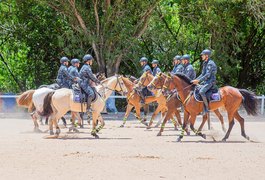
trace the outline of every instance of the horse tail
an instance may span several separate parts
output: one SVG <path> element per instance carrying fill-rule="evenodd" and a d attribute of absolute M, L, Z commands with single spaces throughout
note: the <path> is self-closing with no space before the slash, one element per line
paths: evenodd
<path fill-rule="evenodd" d="M 45 96 L 43 104 L 43 112 L 39 112 L 40 115 L 42 116 L 46 116 L 46 117 L 50 116 L 53 112 L 52 105 L 51 106 L 52 97 L 55 92 L 54 91 L 49 93 Z"/>
<path fill-rule="evenodd" d="M 20 106 L 24 107 L 29 108 L 29 112 L 31 112 L 34 108 L 33 109 L 34 105 L 32 99 L 33 95 L 35 91 L 36 90 L 29 90 L 25 92 L 20 95 L 16 100 L 16 101 L 18 105 L 19 106 Z"/>
<path fill-rule="evenodd" d="M 246 110 L 248 115 L 252 115 L 254 116 L 258 114 L 258 101 L 256 97 L 255 93 L 252 92 L 245 89 L 239 89 L 239 90 L 242 95 L 244 99 L 243 100 L 243 105 Z"/>

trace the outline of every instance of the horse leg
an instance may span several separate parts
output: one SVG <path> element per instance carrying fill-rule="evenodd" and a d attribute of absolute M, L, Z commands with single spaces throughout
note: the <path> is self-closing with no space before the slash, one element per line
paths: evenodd
<path fill-rule="evenodd" d="M 123 119 L 123 124 L 119 127 L 124 127 L 125 124 L 130 112 L 131 112 L 131 111 L 133 107 L 133 105 L 129 104 L 128 104 L 126 108 L 126 112 Z"/>
<path fill-rule="evenodd" d="M 48 122 L 48 117 L 46 117 L 45 121 L 45 125 L 46 125 L 50 124 Z"/>
<path fill-rule="evenodd" d="M 67 126 L 66 119 L 62 116 L 61 119 L 63 122 L 63 124 L 66 128 Z"/>
<path fill-rule="evenodd" d="M 100 113 L 96 112 L 98 111 L 93 111 L 92 114 L 92 121 L 93 127 L 92 128 L 91 135 L 95 137 L 97 140 L 99 137 L 97 134 L 97 130 L 96 129 L 98 118 Z"/>
<path fill-rule="evenodd" d="M 79 128 L 83 128 L 82 119 L 79 113 L 77 112 L 72 112 L 72 116 L 75 116 L 73 117 L 78 119 L 78 125 L 81 127 Z"/>
<path fill-rule="evenodd" d="M 161 126 L 160 130 L 157 135 L 157 136 L 161 136 L 163 131 L 164 131 L 164 128 L 166 123 L 172 116 L 172 112 L 170 111 L 168 111 L 164 117 L 163 122 Z"/>
<path fill-rule="evenodd" d="M 167 112 L 166 109 L 164 108 L 161 110 L 161 117 L 155 126 L 155 127 L 159 127 L 161 123 L 161 122 L 164 118 Z M 171 118 L 172 118 L 172 117 Z M 173 122 L 174 123 L 174 122 Z M 175 124 L 174 125 L 175 125 Z"/>
<path fill-rule="evenodd" d="M 196 118 L 196 115 L 192 115 L 190 119 L 190 127 L 193 132 L 197 135 L 201 136 L 202 138 L 206 139 L 206 135 L 204 134 L 202 134 L 201 130 L 205 123 L 208 117 L 208 112 L 207 114 L 203 116 L 203 120 L 198 130 L 195 129 L 194 126 Z"/>
<path fill-rule="evenodd" d="M 49 122 L 48 120 L 49 127 L 49 131 L 50 135 L 54 135 L 53 128 L 53 122 L 51 118 L 52 117 L 48 118 Z"/>
<path fill-rule="evenodd" d="M 179 110 L 176 109 L 174 113 L 177 119 L 178 125 L 181 126 L 182 126 L 181 118 Z M 176 130 L 177 130 L 177 129 L 176 128 Z"/>
<path fill-rule="evenodd" d="M 144 108 L 143 106 L 144 112 L 144 116 L 143 121 L 146 121 L 148 119 L 146 118 L 148 113 L 149 113 L 149 104 L 144 104 Z"/>
<path fill-rule="evenodd" d="M 226 129 L 224 123 L 223 117 L 218 109 L 217 109 L 215 110 L 214 111 L 214 112 L 219 119 L 220 120 L 223 132 L 226 132 Z"/>
<path fill-rule="evenodd" d="M 147 122 L 145 122 L 143 118 L 142 120 L 141 117 L 140 104 L 139 106 L 135 106 L 136 114 L 136 118 L 143 124 L 147 126 L 148 126 Z"/>
<path fill-rule="evenodd" d="M 198 131 L 199 133 L 202 129 L 204 125 L 208 118 L 208 114 L 207 112 L 204 116 L 203 114 L 203 118 L 201 123 L 198 129 Z"/>
<path fill-rule="evenodd" d="M 234 123 L 234 113 L 229 112 L 228 114 L 229 126 L 228 130 L 225 136 L 222 140 L 222 141 L 226 141 L 228 138 L 233 127 Z"/>
<path fill-rule="evenodd" d="M 73 111 L 71 114 L 72 115 L 71 120 L 71 126 L 69 128 L 69 132 L 73 131 L 74 132 L 79 132 L 77 128 L 76 129 L 75 118 Z"/>
<path fill-rule="evenodd" d="M 181 133 L 177 140 L 177 142 L 180 142 L 182 139 L 184 135 L 185 130 L 186 130 L 189 118 L 190 115 L 189 114 L 185 109 L 184 114 L 184 118 L 182 128 Z"/>
<path fill-rule="evenodd" d="M 96 132 L 98 132 L 102 129 L 104 129 L 102 128 L 106 125 L 105 124 L 104 120 L 101 115 L 99 115 L 98 119 L 100 122 L 101 123 L 97 129 L 96 127 Z"/>
<path fill-rule="evenodd" d="M 161 110 L 161 106 L 159 105 L 156 109 L 152 116 L 148 126 L 147 129 L 150 129 L 154 119 Z M 158 127 L 160 125 L 158 124 L 157 123 L 155 127 Z"/>
<path fill-rule="evenodd" d="M 244 118 L 239 115 L 238 111 L 236 111 L 235 114 L 235 119 L 240 123 L 241 129 L 241 134 L 245 139 L 250 140 L 249 136 L 246 135 L 244 125 Z"/>
<path fill-rule="evenodd" d="M 43 132 L 39 129 L 39 125 L 37 121 L 37 117 L 38 117 L 36 112 L 34 111 L 35 112 L 31 113 L 31 117 L 33 121 L 34 125 L 34 132 Z"/>

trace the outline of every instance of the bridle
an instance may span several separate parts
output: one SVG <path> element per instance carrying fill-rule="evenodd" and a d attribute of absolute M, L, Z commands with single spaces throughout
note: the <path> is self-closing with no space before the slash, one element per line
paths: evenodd
<path fill-rule="evenodd" d="M 103 86 L 104 88 L 112 91 L 117 91 L 118 93 L 122 93 L 127 92 L 123 90 L 119 77 L 120 76 L 116 76 L 117 80 L 116 84 L 114 88 L 115 89 L 112 89 L 108 87 Z M 119 86 L 121 90 L 119 91 L 116 90 L 116 87 Z M 104 92 L 104 94 L 105 94 L 105 93 Z"/>
<path fill-rule="evenodd" d="M 148 82 L 152 82 L 149 80 L 148 74 L 146 73 L 142 76 L 141 80 L 143 78 L 145 79 L 140 81 L 137 83 L 141 86 L 144 86 L 145 81 L 148 80 L 150 81 Z M 142 83 L 142 81 L 143 81 L 143 82 Z"/>
<path fill-rule="evenodd" d="M 162 76 L 161 78 L 162 72 L 161 74 L 157 74 L 156 76 L 158 79 L 158 83 L 155 84 L 152 80 L 151 85 L 154 85 L 152 86 L 156 89 L 162 89 L 163 87 L 162 83 L 163 85 L 162 80 Z M 158 87 L 155 85 L 160 84 L 161 84 L 161 87 Z"/>

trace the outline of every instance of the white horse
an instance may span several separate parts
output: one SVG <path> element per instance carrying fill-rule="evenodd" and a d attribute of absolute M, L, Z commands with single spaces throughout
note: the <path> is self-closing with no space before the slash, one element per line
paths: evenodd
<path fill-rule="evenodd" d="M 81 108 L 81 104 L 73 101 L 73 94 L 72 90 L 63 88 L 50 93 L 44 98 L 44 103 L 42 115 L 50 117 L 49 126 L 50 134 L 53 135 L 53 123 L 56 128 L 56 133 L 55 137 L 58 137 L 60 133 L 60 129 L 58 125 L 58 119 L 64 115 L 68 111 L 80 112 L 84 109 L 86 109 L 86 104 L 84 103 Z M 122 81 L 121 76 L 116 75 L 106 79 L 102 81 L 102 85 L 95 86 L 96 90 L 99 94 L 96 100 L 91 104 L 92 114 L 93 128 L 91 133 L 95 138 L 99 138 L 97 134 L 105 125 L 104 121 L 100 114 L 104 108 L 106 99 L 110 96 L 112 92 L 116 90 L 116 91 L 125 93 L 127 90 Z M 96 129 L 98 119 L 102 124 Z"/>

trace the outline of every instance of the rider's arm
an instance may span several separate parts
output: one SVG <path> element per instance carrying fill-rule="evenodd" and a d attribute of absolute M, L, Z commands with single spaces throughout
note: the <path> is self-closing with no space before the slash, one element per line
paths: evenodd
<path fill-rule="evenodd" d="M 206 71 L 204 75 L 203 74 L 201 75 L 197 78 L 200 82 L 205 81 L 211 77 L 213 70 L 213 65 L 212 64 L 208 64 L 206 68 Z"/>
<path fill-rule="evenodd" d="M 65 76 L 69 79 L 73 81 L 74 79 L 75 78 L 71 76 L 68 71 L 67 68 L 63 68 L 62 71 Z"/>
<path fill-rule="evenodd" d="M 90 79 L 94 82 L 100 84 L 100 82 L 94 75 L 91 70 L 87 70 L 87 74 Z"/>

